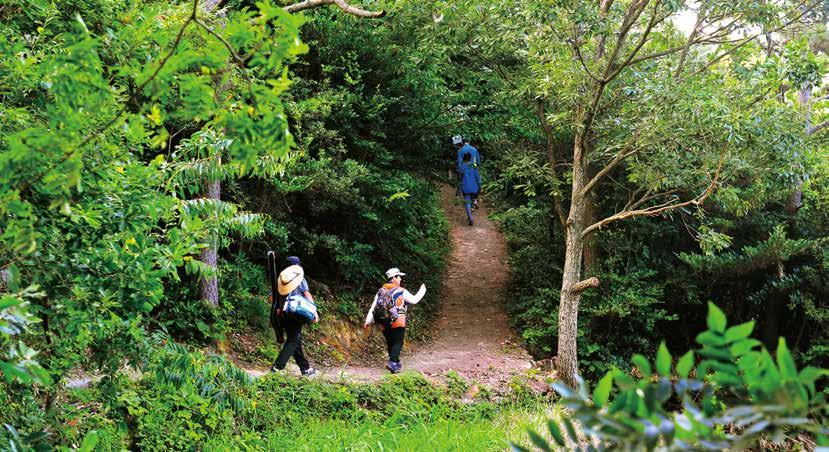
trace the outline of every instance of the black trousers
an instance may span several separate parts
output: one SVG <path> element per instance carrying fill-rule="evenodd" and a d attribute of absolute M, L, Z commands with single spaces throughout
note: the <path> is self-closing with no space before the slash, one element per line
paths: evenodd
<path fill-rule="evenodd" d="M 383 334 L 386 340 L 389 358 L 389 360 L 396 363 L 400 363 L 400 354 L 403 346 L 406 327 L 391 328 L 389 325 L 383 328 Z"/>
<path fill-rule="evenodd" d="M 278 369 L 284 369 L 292 356 L 302 372 L 310 368 L 310 364 L 303 353 L 301 337 L 301 331 L 303 326 L 308 322 L 303 319 L 298 318 L 292 314 L 284 313 L 280 323 L 286 334 L 286 339 L 278 356 L 273 366 Z"/>

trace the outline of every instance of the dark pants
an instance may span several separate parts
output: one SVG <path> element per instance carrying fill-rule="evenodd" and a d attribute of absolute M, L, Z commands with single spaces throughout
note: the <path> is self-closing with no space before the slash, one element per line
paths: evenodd
<path fill-rule="evenodd" d="M 281 319 L 281 325 L 284 329 L 286 334 L 286 340 L 273 366 L 278 369 L 284 369 L 289 359 L 293 356 L 301 371 L 304 371 L 310 368 L 310 364 L 304 355 L 302 348 L 301 335 L 301 330 L 307 321 L 295 317 L 294 315 L 285 313 Z"/>
<path fill-rule="evenodd" d="M 405 327 L 391 328 L 390 326 L 386 326 L 383 330 L 383 334 L 386 340 L 389 358 L 389 360 L 396 363 L 400 363 L 400 355 L 404 341 L 405 331 Z"/>

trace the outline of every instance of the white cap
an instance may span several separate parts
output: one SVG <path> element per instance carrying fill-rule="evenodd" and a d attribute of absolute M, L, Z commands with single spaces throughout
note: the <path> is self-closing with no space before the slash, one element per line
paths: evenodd
<path fill-rule="evenodd" d="M 396 276 L 405 276 L 405 273 L 402 273 L 397 267 L 387 270 L 386 274 L 387 278 L 392 278 Z"/>
<path fill-rule="evenodd" d="M 453 145 L 457 145 L 462 143 L 463 141 L 463 139 L 461 135 L 456 135 L 452 137 L 452 141 Z"/>

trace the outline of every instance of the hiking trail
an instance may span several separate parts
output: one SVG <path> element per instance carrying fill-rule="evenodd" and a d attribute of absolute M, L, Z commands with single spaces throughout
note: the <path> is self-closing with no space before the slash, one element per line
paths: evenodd
<path fill-rule="evenodd" d="M 432 340 L 425 343 L 406 342 L 400 359 L 406 371 L 422 372 L 429 379 L 442 380 L 448 371 L 454 371 L 466 379 L 475 381 L 491 388 L 504 390 L 513 376 L 524 374 L 532 365 L 532 359 L 511 332 L 505 304 L 508 297 L 509 276 L 506 243 L 494 224 L 488 217 L 488 210 L 482 202 L 474 215 L 475 226 L 468 226 L 462 200 L 456 196 L 454 187 L 444 185 L 441 189 L 441 203 L 450 227 L 451 248 L 441 289 L 431 287 L 422 303 L 440 303 L 441 308 L 432 326 Z M 320 379 L 372 382 L 390 374 L 385 368 L 385 356 L 367 365 L 344 364 L 329 367 L 316 365 Z M 100 376 L 79 372 L 67 378 L 66 387 L 85 387 L 101 378 Z M 269 368 L 252 366 L 237 360 L 237 364 L 252 377 L 267 375 Z M 287 373 L 299 376 L 299 370 L 292 359 L 286 369 Z M 375 328 L 370 334 L 382 336 Z"/>
<path fill-rule="evenodd" d="M 441 308 L 433 324 L 433 340 L 427 343 L 406 342 L 401 357 L 404 370 L 420 372 L 430 378 L 441 379 L 450 369 L 464 377 L 494 388 L 503 388 L 514 375 L 523 374 L 532 366 L 532 359 L 511 332 L 505 304 L 508 297 L 509 276 L 506 243 L 494 224 L 488 217 L 488 210 L 484 204 L 474 214 L 475 226 L 468 226 L 463 204 L 452 186 L 444 185 L 441 190 L 442 206 L 450 226 L 451 248 L 441 290 L 430 289 L 423 302 L 432 303 L 439 302 L 434 297 L 439 294 Z M 350 365 L 317 368 L 322 378 L 368 381 L 375 381 L 387 374 L 385 359 L 377 361 L 374 367 Z M 251 375 L 258 376 L 267 373 L 266 369 L 246 369 Z M 291 373 L 300 374 L 292 361 L 287 368 Z M 419 286 L 419 281 L 412 281 L 413 287 Z M 371 333 L 379 336 L 380 332 L 375 330 Z M 400 263 L 401 268 L 405 269 L 405 263 Z"/>

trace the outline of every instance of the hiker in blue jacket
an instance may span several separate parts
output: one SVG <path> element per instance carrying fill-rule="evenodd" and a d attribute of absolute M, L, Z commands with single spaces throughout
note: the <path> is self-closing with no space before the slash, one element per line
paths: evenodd
<path fill-rule="evenodd" d="M 463 139 L 463 145 L 458 147 L 457 158 L 456 157 L 458 171 L 461 171 L 461 165 L 463 162 L 463 156 L 467 154 L 471 154 L 471 161 L 476 167 L 480 165 L 481 161 L 480 156 L 478 151 L 475 147 L 470 144 L 468 139 Z"/>
<path fill-rule="evenodd" d="M 472 209 L 473 201 L 477 206 L 477 197 L 481 186 L 480 175 L 476 165 L 473 160 L 474 156 L 470 153 L 464 153 L 458 166 L 461 174 L 461 182 L 460 187 L 465 200 L 465 207 L 468 219 L 469 225 L 473 227 Z"/>
<path fill-rule="evenodd" d="M 471 160 L 476 167 L 480 164 L 480 155 L 477 149 L 471 145 L 469 139 L 466 139 L 459 135 L 457 135 L 452 137 L 452 141 L 457 151 L 456 157 L 455 172 L 459 183 L 457 191 L 458 197 L 463 195 L 460 184 L 462 179 L 462 174 L 461 167 L 463 156 L 466 154 L 472 155 Z M 477 203 L 473 206 L 477 209 Z"/>

